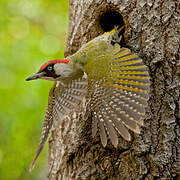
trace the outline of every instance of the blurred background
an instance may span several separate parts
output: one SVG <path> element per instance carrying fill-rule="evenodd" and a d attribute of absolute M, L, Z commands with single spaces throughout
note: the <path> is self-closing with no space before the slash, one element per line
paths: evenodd
<path fill-rule="evenodd" d="M 35 168 L 32 173 L 28 173 L 29 166 L 35 155 L 39 142 L 40 135 L 45 112 L 49 90 L 54 83 L 42 80 L 26 82 L 25 79 L 31 74 L 36 72 L 45 61 L 56 58 L 63 58 L 63 56 L 68 28 L 68 1 L 66 0 L 10 0 L 0 0 L 0 179 L 5 180 L 42 180 L 46 179 L 47 172 L 48 152 L 48 146 L 47 142 L 38 160 Z"/>

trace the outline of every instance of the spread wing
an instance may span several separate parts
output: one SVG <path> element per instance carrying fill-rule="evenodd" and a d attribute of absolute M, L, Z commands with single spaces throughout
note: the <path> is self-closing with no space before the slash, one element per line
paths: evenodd
<path fill-rule="evenodd" d="M 139 126 L 143 126 L 143 116 L 145 112 L 145 108 L 147 105 L 149 86 L 150 84 L 148 71 L 146 67 L 138 56 L 130 52 L 130 50 L 125 48 L 120 49 L 114 46 L 114 57 L 109 65 L 109 76 L 97 81 L 93 80 L 87 80 L 86 75 L 80 78 L 72 81 L 68 84 L 64 85 L 60 84 L 52 88 L 49 95 L 48 104 L 44 122 L 41 140 L 35 158 L 31 164 L 30 171 L 32 170 L 39 155 L 42 150 L 54 121 L 58 121 L 65 120 L 65 118 L 73 119 L 74 111 L 77 115 L 81 113 L 83 101 L 87 96 L 90 91 L 91 96 L 90 107 L 92 113 L 92 135 L 95 136 L 99 127 L 101 141 L 104 147 L 107 143 L 107 137 L 108 135 L 113 145 L 117 148 L 118 140 L 117 132 L 125 139 L 129 141 L 131 138 L 128 129 L 138 133 L 140 132 Z"/>
<path fill-rule="evenodd" d="M 43 125 L 42 133 L 40 143 L 35 157 L 30 167 L 29 172 L 30 170 L 31 172 L 35 165 L 37 159 L 39 155 L 42 150 L 44 145 L 47 140 L 48 136 L 53 125 L 54 121 L 62 121 L 66 119 L 64 118 L 71 118 L 69 119 L 78 118 L 74 117 L 74 113 L 76 113 L 78 117 L 78 111 L 80 113 L 81 108 L 83 104 L 83 100 L 86 96 L 87 98 L 88 88 L 88 83 L 87 78 L 88 77 L 84 76 L 80 78 L 72 81 L 67 84 L 65 84 L 55 83 L 56 87 L 54 86 L 51 88 L 48 99 L 48 105 Z"/>
<path fill-rule="evenodd" d="M 53 111 L 53 118 L 55 118 L 57 120 L 61 120 L 66 116 L 71 116 L 74 111 L 78 111 L 79 108 L 82 103 L 84 98 L 87 97 L 88 89 L 88 83 L 87 78 L 83 77 L 76 80 L 74 80 L 68 84 L 64 86 L 62 85 L 61 87 L 61 85 L 56 88 L 55 95 L 55 105 Z"/>
<path fill-rule="evenodd" d="M 51 128 L 53 124 L 53 119 L 52 114 L 55 101 L 54 93 L 56 82 L 51 89 L 49 93 L 47 109 L 46 111 L 44 120 L 43 125 L 41 137 L 39 147 L 38 147 L 36 155 L 30 166 L 29 171 L 31 172 L 34 167 L 36 163 L 36 161 L 39 156 L 39 155 L 41 152 L 47 139 Z"/>
<path fill-rule="evenodd" d="M 143 61 L 135 54 L 131 53 L 129 49 L 123 48 L 119 49 L 115 48 L 114 54 L 114 58 L 110 64 L 109 71 L 109 77 L 105 77 L 103 80 L 99 81 L 92 82 L 94 91 L 93 92 L 91 102 L 91 109 L 93 113 L 92 121 L 93 119 L 92 128 L 92 134 L 94 137 L 99 127 L 101 141 L 104 147 L 107 143 L 107 133 L 111 141 L 116 148 L 118 144 L 118 139 L 117 132 L 126 140 L 130 141 L 131 137 L 128 128 L 136 133 L 140 133 L 139 126 L 143 126 L 143 117 L 145 113 L 145 108 L 147 105 L 149 87 L 150 83 L 149 80 L 149 76 L 147 68 L 143 63 Z"/>

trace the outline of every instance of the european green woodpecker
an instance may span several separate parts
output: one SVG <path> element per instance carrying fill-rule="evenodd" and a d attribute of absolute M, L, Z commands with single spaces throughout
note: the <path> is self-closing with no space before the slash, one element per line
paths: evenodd
<path fill-rule="evenodd" d="M 116 41 L 118 34 L 117 29 L 115 29 L 97 37 L 81 47 L 76 53 L 61 60 L 59 59 L 49 61 L 42 65 L 37 73 L 26 79 L 27 80 L 44 79 L 52 81 L 57 81 L 58 85 L 53 87 L 50 92 L 48 102 L 48 106 L 45 117 L 40 145 L 35 158 L 30 168 L 31 171 L 34 166 L 36 161 L 48 137 L 49 132 L 54 122 L 60 120 L 78 110 L 83 101 L 84 98 L 89 98 L 89 111 L 91 111 L 92 119 L 92 136 L 94 137 L 99 129 L 101 142 L 104 147 L 107 145 L 108 136 L 115 148 L 118 144 L 118 133 L 127 141 L 132 140 L 128 129 L 129 129 L 136 133 L 140 133 L 140 128 L 138 127 L 143 125 L 143 118 L 147 104 L 150 81 L 147 68 L 139 57 L 126 48 L 121 48 L 118 43 L 119 39 Z"/>

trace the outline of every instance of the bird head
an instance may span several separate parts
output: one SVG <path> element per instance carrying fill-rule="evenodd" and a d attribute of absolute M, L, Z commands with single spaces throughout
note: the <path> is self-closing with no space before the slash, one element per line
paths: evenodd
<path fill-rule="evenodd" d="M 71 66 L 70 65 L 70 60 L 68 59 L 63 59 L 61 60 L 57 59 L 55 60 L 51 60 L 47 62 L 41 66 L 38 72 L 32 75 L 28 78 L 25 80 L 28 81 L 38 79 L 44 79 L 52 81 L 58 81 L 64 78 L 72 76 L 71 75 L 73 70 Z"/>

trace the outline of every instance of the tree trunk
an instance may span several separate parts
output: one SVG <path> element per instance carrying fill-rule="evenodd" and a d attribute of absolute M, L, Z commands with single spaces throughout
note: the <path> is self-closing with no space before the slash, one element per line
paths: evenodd
<path fill-rule="evenodd" d="M 108 29 L 113 20 L 118 21 L 125 24 L 126 29 L 125 34 L 125 46 L 129 48 L 140 56 L 149 68 L 151 79 L 151 87 L 149 105 L 146 110 L 145 123 L 140 135 L 132 134 L 132 141 L 128 142 L 119 137 L 119 144 L 116 150 L 109 141 L 105 149 L 101 144 L 99 135 L 92 139 L 91 130 L 91 116 L 86 120 L 82 118 L 79 120 L 74 119 L 64 122 L 60 125 L 57 123 L 52 132 L 49 145 L 49 173 L 48 178 L 52 180 L 57 179 L 78 179 L 82 180 L 107 179 L 165 179 L 180 179 L 180 110 L 180 73 L 179 44 L 180 40 L 179 11 L 180 4 L 174 0 L 88 0 L 70 0 L 69 15 L 69 31 L 65 56 L 72 54 L 78 50 L 82 45 L 102 33 Z M 121 16 L 112 16 L 115 11 Z M 105 22 L 102 18 L 105 17 Z"/>

